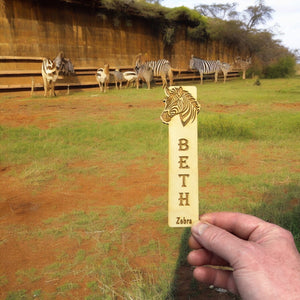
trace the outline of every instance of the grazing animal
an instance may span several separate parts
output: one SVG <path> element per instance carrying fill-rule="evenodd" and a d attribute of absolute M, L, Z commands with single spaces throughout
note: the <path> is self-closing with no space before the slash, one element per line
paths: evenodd
<path fill-rule="evenodd" d="M 215 82 L 217 82 L 218 78 L 218 74 L 221 69 L 221 63 L 219 60 L 215 61 L 205 60 L 199 58 L 195 58 L 192 54 L 190 61 L 190 69 L 195 69 L 199 71 L 200 75 L 201 84 L 203 84 L 203 74 L 209 74 L 214 73 L 215 77 Z"/>
<path fill-rule="evenodd" d="M 96 73 L 96 79 L 99 85 L 100 91 L 105 92 L 106 92 L 107 86 L 109 82 L 110 73 L 109 72 L 109 65 L 105 63 L 104 68 L 99 68 Z"/>
<path fill-rule="evenodd" d="M 58 71 L 55 62 L 49 59 L 45 58 L 42 63 L 42 73 L 44 89 L 44 95 L 46 98 L 48 90 L 49 91 L 51 97 L 52 93 L 55 97 L 56 96 L 55 89 L 55 83 L 58 77 Z"/>
<path fill-rule="evenodd" d="M 224 83 L 225 83 L 227 79 L 227 75 L 228 73 L 232 68 L 232 66 L 230 64 L 226 63 L 221 63 L 221 71 L 222 69 L 224 79 Z"/>
<path fill-rule="evenodd" d="M 145 64 L 144 64 L 140 66 L 137 73 L 136 86 L 138 90 L 139 88 L 139 81 L 145 81 L 147 84 L 147 88 L 150 89 L 151 87 L 151 82 L 153 79 L 153 72 L 152 68 L 151 68 Z"/>
<path fill-rule="evenodd" d="M 62 70 L 64 58 L 64 53 L 62 51 L 53 59 L 55 60 L 53 60 L 56 65 L 56 67 L 59 73 Z"/>
<path fill-rule="evenodd" d="M 140 66 L 145 65 L 153 70 L 153 76 L 160 76 L 162 80 L 163 86 L 163 88 L 167 86 L 167 76 L 169 77 L 170 85 L 173 85 L 173 72 L 169 61 L 165 59 L 161 59 L 156 61 L 142 61 L 142 54 L 138 54 L 136 58 L 135 70 L 138 74 L 138 70 L 142 67 Z"/>
<path fill-rule="evenodd" d="M 197 115 L 200 110 L 201 106 L 193 96 L 187 91 L 186 91 L 181 87 L 175 87 L 170 90 L 167 86 L 165 89 L 166 98 L 164 98 L 165 107 L 160 117 L 163 123 L 168 124 L 175 115 L 179 115 L 182 125 L 185 126 L 190 122 L 194 121 Z"/>
<path fill-rule="evenodd" d="M 117 69 L 114 71 L 110 72 L 110 73 L 113 77 L 115 84 L 115 85 L 117 89 L 120 88 L 121 90 L 122 86 L 122 83 L 124 79 L 123 73 L 121 72 Z M 119 82 L 119 87 L 118 85 Z"/>
<path fill-rule="evenodd" d="M 249 57 L 245 60 L 241 59 L 241 57 L 236 57 L 235 60 L 235 64 L 241 69 L 243 73 L 243 77 L 241 78 L 246 79 L 246 72 L 249 67 L 250 67 L 251 61 L 251 57 Z"/>
<path fill-rule="evenodd" d="M 64 54 L 61 50 L 54 60 L 55 63 L 59 74 L 64 75 L 68 75 L 73 74 L 75 73 L 73 64 L 72 63 L 70 59 L 64 57 Z"/>
<path fill-rule="evenodd" d="M 127 71 L 123 73 L 123 76 L 126 81 L 127 81 L 126 88 L 129 88 L 127 87 L 131 84 L 130 83 L 134 84 L 134 83 L 137 79 L 137 73 L 133 71 Z"/>
<path fill-rule="evenodd" d="M 63 75 L 67 75 L 67 76 L 71 75 L 75 73 L 73 64 L 72 63 L 70 59 L 66 58 L 65 57 L 61 71 Z"/>

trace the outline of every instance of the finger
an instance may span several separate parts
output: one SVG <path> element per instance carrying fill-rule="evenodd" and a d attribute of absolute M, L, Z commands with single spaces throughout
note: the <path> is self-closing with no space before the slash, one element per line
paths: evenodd
<path fill-rule="evenodd" d="M 228 266 L 228 263 L 219 257 L 210 252 L 203 248 L 202 249 L 194 250 L 189 253 L 187 257 L 187 259 L 190 265 L 195 266 L 207 265 L 222 266 Z"/>
<path fill-rule="evenodd" d="M 221 228 L 207 223 L 203 223 L 200 221 L 192 226 L 192 229 L 191 229 L 193 237 L 207 250 L 213 253 L 228 262 L 230 266 L 234 267 L 234 265 L 237 261 L 237 259 L 242 251 L 246 248 L 246 244 L 247 242 L 239 238 L 225 230 Z"/>
<path fill-rule="evenodd" d="M 238 291 L 233 279 L 233 273 L 230 271 L 226 271 L 218 269 L 216 269 L 208 267 L 196 267 L 193 272 L 193 274 L 194 278 L 201 282 L 214 285 L 215 286 L 226 289 L 233 293 L 238 294 Z"/>
<path fill-rule="evenodd" d="M 198 243 L 198 242 L 193 236 L 192 234 L 189 238 L 189 239 L 188 243 L 190 248 L 193 249 L 199 249 L 203 247 Z"/>
<path fill-rule="evenodd" d="M 270 224 L 254 216 L 240 213 L 226 212 L 218 212 L 214 213 L 203 214 L 200 218 L 200 220 L 214 225 L 222 228 L 230 232 L 243 239 L 248 240 L 250 236 L 259 226 L 263 225 L 267 226 Z"/>

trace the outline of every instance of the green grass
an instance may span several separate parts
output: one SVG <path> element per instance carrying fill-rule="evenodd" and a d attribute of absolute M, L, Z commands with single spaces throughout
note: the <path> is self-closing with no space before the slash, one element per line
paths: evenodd
<path fill-rule="evenodd" d="M 296 181 L 291 183 L 284 183 L 274 186 L 270 187 L 263 196 L 260 204 L 255 207 L 252 211 L 253 214 L 268 221 L 279 225 L 290 230 L 293 233 L 296 244 L 300 252 L 300 191 L 299 187 L 300 181 Z"/>
<path fill-rule="evenodd" d="M 60 246 L 46 264 L 37 267 L 33 261 L 30 268 L 20 268 L 14 276 L 20 285 L 5 293 L 7 299 L 30 299 L 36 295 L 42 299 L 54 299 L 58 296 L 72 299 L 79 290 L 84 291 L 87 299 L 111 299 L 124 297 L 128 299 L 161 299 L 176 293 L 176 278 L 175 269 L 186 262 L 188 230 L 169 228 L 167 224 L 167 197 L 166 193 L 153 197 L 146 193 L 136 205 L 111 205 L 109 200 L 104 204 L 96 204 L 45 219 L 33 229 L 23 224 L 13 224 L 1 229 L 7 232 L 0 247 L 4 247 L 11 236 L 35 249 L 35 244 L 45 242 Z M 300 123 L 299 105 L 300 77 L 291 79 L 261 80 L 261 86 L 253 86 L 254 80 L 233 80 L 225 84 L 205 82 L 202 86 L 198 85 L 198 99 L 202 106 L 198 119 L 199 177 L 199 188 L 200 212 L 224 210 L 240 211 L 253 214 L 291 230 L 300 249 L 299 199 Z M 78 106 L 79 99 L 97 99 L 100 108 L 102 100 L 121 104 L 120 108 L 112 114 L 104 113 L 99 117 L 81 114 L 71 118 L 61 115 L 58 120 L 45 129 L 32 126 L 0 126 L 0 166 L 10 166 L 5 176 L 15 177 L 25 182 L 35 194 L 49 186 L 54 188 L 57 179 L 68 192 L 76 191 L 75 175 L 109 178 L 111 185 L 125 197 L 126 187 L 117 185 L 119 178 L 128 176 L 128 167 L 134 164 L 141 170 L 159 164 L 158 174 L 166 180 L 156 183 L 166 191 L 168 152 L 168 128 L 158 120 L 164 104 L 158 105 L 165 95 L 160 86 L 149 91 L 130 89 L 121 91 L 111 90 L 105 94 L 94 91 L 79 92 L 69 96 L 66 107 Z M 2 289 L 12 282 L 5 272 L 1 276 L 0 285 Z M 56 283 L 51 292 L 45 291 L 40 284 L 45 281 Z M 39 97 L 34 97 L 36 110 L 44 104 Z M 80 160 L 87 164 L 69 167 Z M 28 284 L 34 285 L 34 289 L 27 289 Z M 12 100 L 3 97 L 0 102 Z M 60 101 L 58 97 L 52 101 Z"/>
<path fill-rule="evenodd" d="M 238 105 L 248 105 L 252 104 L 256 107 L 265 107 L 273 103 L 290 103 L 299 102 L 299 97 L 300 87 L 299 78 L 291 78 L 287 79 L 275 79 L 277 80 L 267 79 L 261 80 L 261 86 L 255 86 L 254 84 L 255 80 L 236 80 L 232 81 L 228 84 L 218 84 L 217 86 L 213 83 L 205 83 L 198 88 L 198 98 L 201 104 L 205 103 L 206 104 Z"/>

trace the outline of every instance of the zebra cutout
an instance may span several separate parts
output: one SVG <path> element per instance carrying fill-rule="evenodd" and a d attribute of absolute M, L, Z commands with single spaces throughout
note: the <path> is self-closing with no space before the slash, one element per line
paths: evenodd
<path fill-rule="evenodd" d="M 55 89 L 55 83 L 58 77 L 58 71 L 55 62 L 49 59 L 45 58 L 42 63 L 42 73 L 44 88 L 44 95 L 46 98 L 48 90 L 49 91 L 51 97 L 52 93 L 55 97 L 56 96 Z"/>
<path fill-rule="evenodd" d="M 160 76 L 162 80 L 163 86 L 164 89 L 167 85 L 167 76 L 169 77 L 170 85 L 173 85 L 173 72 L 169 61 L 165 59 L 161 59 L 156 61 L 148 61 L 142 62 L 141 58 L 142 54 L 137 55 L 135 70 L 138 75 L 138 73 L 142 66 L 145 66 L 144 69 L 151 68 L 153 71 L 153 76 Z"/>
<path fill-rule="evenodd" d="M 203 84 L 203 75 L 205 74 L 209 74 L 214 73 L 215 77 L 215 82 L 217 82 L 218 78 L 218 74 L 221 69 L 221 63 L 219 60 L 215 61 L 203 60 L 199 58 L 195 58 L 192 54 L 190 61 L 190 69 L 195 69 L 199 71 L 200 75 L 201 84 Z"/>
<path fill-rule="evenodd" d="M 179 115 L 183 127 L 187 125 L 190 121 L 192 123 L 195 119 L 200 110 L 201 106 L 198 102 L 189 92 L 185 90 L 181 87 L 174 87 L 169 89 L 167 86 L 164 90 L 166 97 L 163 101 L 165 103 L 165 107 L 160 117 L 163 123 L 168 124 L 175 115 Z"/>

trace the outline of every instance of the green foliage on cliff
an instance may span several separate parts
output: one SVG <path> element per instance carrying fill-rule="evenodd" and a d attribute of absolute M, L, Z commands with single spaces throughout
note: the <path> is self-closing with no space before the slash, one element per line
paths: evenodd
<path fill-rule="evenodd" d="M 180 29 L 186 30 L 188 38 L 199 42 L 216 41 L 235 49 L 237 53 L 242 53 L 253 58 L 251 68 L 247 72 L 255 73 L 266 77 L 283 76 L 292 75 L 292 71 L 295 67 L 295 60 L 288 59 L 296 56 L 290 50 L 281 45 L 281 42 L 275 39 L 273 34 L 267 30 L 259 30 L 255 28 L 255 24 L 265 22 L 265 19 L 271 18 L 272 9 L 264 5 L 262 0 L 258 5 L 251 7 L 241 13 L 235 12 L 235 5 L 226 6 L 212 5 L 204 8 L 209 9 L 210 14 L 204 16 L 203 5 L 195 8 L 197 9 L 190 9 L 184 6 L 169 8 L 160 5 L 158 0 L 91 0 L 88 2 L 84 0 L 58 0 L 92 7 L 100 15 L 112 14 L 115 26 L 121 24 L 120 20 L 125 19 L 128 24 L 132 18 L 143 18 L 151 21 L 151 26 L 157 34 L 161 34 L 163 42 L 166 46 L 172 46 L 175 42 L 176 32 Z M 226 17 L 220 17 L 220 13 L 225 14 Z M 281 68 L 283 62 L 285 67 Z"/>
<path fill-rule="evenodd" d="M 192 27 L 197 26 L 201 23 L 205 23 L 206 22 L 206 18 L 202 16 L 196 11 L 183 6 L 179 7 L 176 7 L 172 9 L 169 10 L 165 15 L 166 19 L 169 21 L 184 22 L 187 26 L 191 26 Z"/>

